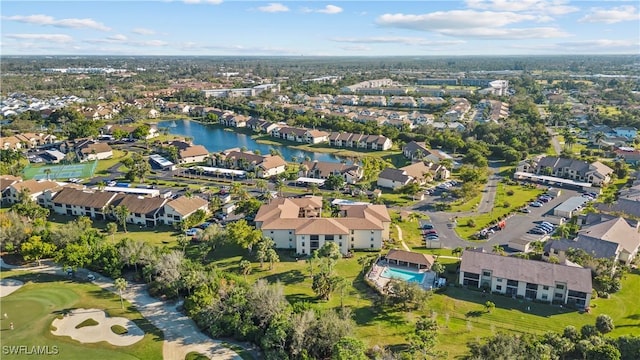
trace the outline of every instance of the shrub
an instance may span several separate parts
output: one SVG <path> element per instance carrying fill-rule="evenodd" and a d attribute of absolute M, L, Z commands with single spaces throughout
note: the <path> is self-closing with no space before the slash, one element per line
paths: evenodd
<path fill-rule="evenodd" d="M 514 191 L 510 189 L 511 190 L 507 190 L 506 193 L 507 196 L 512 196 L 514 195 Z"/>
<path fill-rule="evenodd" d="M 502 206 L 505 208 L 509 208 L 510 207 L 510 203 L 506 201 L 505 201 Z"/>
<path fill-rule="evenodd" d="M 476 223 L 473 219 L 469 219 L 467 222 L 467 226 L 472 228 L 476 227 Z"/>
<path fill-rule="evenodd" d="M 111 331 L 116 334 L 119 335 L 127 334 L 128 332 L 128 330 L 124 327 L 120 325 L 115 325 L 111 326 Z"/>
<path fill-rule="evenodd" d="M 75 328 L 78 329 L 85 327 L 93 326 L 97 326 L 99 323 L 95 320 L 91 318 L 85 320 L 84 321 L 77 325 L 76 326 Z"/>

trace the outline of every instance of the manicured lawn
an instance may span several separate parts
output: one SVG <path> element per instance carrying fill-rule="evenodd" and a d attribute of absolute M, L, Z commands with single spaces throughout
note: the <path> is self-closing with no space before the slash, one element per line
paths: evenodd
<path fill-rule="evenodd" d="M 93 227 L 101 230 L 107 236 L 107 240 L 117 242 L 124 238 L 128 238 L 136 240 L 141 240 L 155 245 L 173 247 L 177 246 L 177 237 L 180 232 L 169 226 L 163 225 L 152 228 L 140 227 L 139 225 L 127 224 L 127 232 L 125 233 L 119 225 L 118 228 L 118 232 L 112 236 L 105 233 L 107 221 L 103 221 L 93 220 Z M 53 227 L 59 226 L 75 220 L 78 217 L 55 214 L 52 214 L 48 219 Z"/>
<path fill-rule="evenodd" d="M 455 230 L 461 238 L 468 239 L 471 235 L 508 214 L 515 211 L 528 203 L 544 192 L 542 189 L 525 187 L 518 185 L 507 185 L 499 182 L 493 209 L 491 212 L 467 217 L 462 217 L 458 219 L 458 225 Z M 468 219 L 473 219 L 477 225 L 474 228 L 467 226 Z M 507 191 L 513 191 L 513 195 L 507 195 Z"/>
<path fill-rule="evenodd" d="M 17 291 L 0 299 L 2 312 L 8 314 L 8 319 L 0 322 L 3 331 L 2 346 L 20 345 L 58 347 L 58 357 L 66 359 L 158 359 L 162 357 L 162 332 L 149 323 L 146 319 L 129 304 L 125 302 L 125 310 L 121 309 L 119 297 L 90 283 L 74 282 L 52 275 L 7 271 L 2 271 L 2 277 L 21 280 L 26 284 Z M 82 344 L 67 337 L 59 337 L 51 334 L 51 323 L 57 317 L 74 308 L 93 308 L 104 309 L 110 316 L 130 318 L 146 333 L 144 339 L 133 345 L 125 347 L 114 346 L 104 342 L 92 344 Z M 22 355 L 6 357 L 13 359 L 34 359 L 38 356 Z M 14 331 L 8 330 L 10 320 L 14 323 Z"/>
<path fill-rule="evenodd" d="M 113 149 L 113 157 L 109 159 L 99 160 L 96 169 L 95 175 L 109 175 L 108 169 L 127 158 L 130 157 L 130 153 L 122 150 Z"/>
<path fill-rule="evenodd" d="M 479 194 L 472 198 L 468 200 L 461 199 L 456 201 L 452 203 L 452 206 L 449 212 L 463 212 L 472 211 L 476 209 L 482 198 L 482 193 Z"/>
<path fill-rule="evenodd" d="M 339 260 L 335 270 L 336 274 L 347 279 L 351 284 L 343 298 L 344 305 L 351 308 L 357 326 L 354 335 L 364 341 L 367 346 L 404 346 L 416 320 L 422 315 L 434 315 L 440 325 L 439 348 L 448 352 L 450 360 L 466 353 L 466 343 L 488 336 L 499 331 L 527 332 L 541 334 L 548 330 L 560 331 L 567 325 L 581 326 L 594 323 L 597 315 L 602 313 L 610 315 L 617 327 L 612 334 L 616 336 L 627 334 L 640 334 L 636 296 L 640 291 L 640 274 L 629 274 L 623 281 L 623 290 L 609 299 L 599 299 L 592 301 L 593 310 L 588 314 L 581 314 L 575 311 L 557 306 L 514 300 L 507 297 L 482 293 L 453 286 L 447 287 L 445 292 L 432 294 L 425 308 L 419 311 L 407 312 L 381 305 L 381 297 L 364 283 L 358 258 L 377 255 L 375 253 L 357 252 L 353 258 Z M 272 271 L 267 264 L 261 269 L 258 263 L 253 262 L 253 272 L 246 278 L 250 282 L 263 278 L 271 282 L 278 281 L 285 286 L 285 295 L 290 302 L 305 301 L 320 309 L 340 307 L 340 293 L 334 293 L 329 301 L 318 301 L 312 290 L 309 264 L 301 259 L 297 261 L 290 252 L 280 252 L 281 262 L 275 264 Z M 244 258 L 254 261 L 247 251 L 227 244 L 212 253 L 213 264 L 219 269 L 225 269 L 240 274 L 238 263 Z M 456 268 L 458 261 L 454 259 L 440 258 L 447 270 L 444 275 L 450 283 L 456 281 Z M 432 249 L 416 248 L 415 251 L 451 257 L 451 249 Z M 488 300 L 494 301 L 496 308 L 492 313 L 485 313 L 483 303 Z M 414 226 L 415 222 L 400 223 Z"/>

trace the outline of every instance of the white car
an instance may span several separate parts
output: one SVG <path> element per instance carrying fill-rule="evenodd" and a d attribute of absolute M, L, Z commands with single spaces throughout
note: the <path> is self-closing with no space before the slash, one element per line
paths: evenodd
<path fill-rule="evenodd" d="M 193 228 L 186 230 L 185 233 L 187 236 L 193 236 L 197 235 L 198 231 L 197 229 Z"/>

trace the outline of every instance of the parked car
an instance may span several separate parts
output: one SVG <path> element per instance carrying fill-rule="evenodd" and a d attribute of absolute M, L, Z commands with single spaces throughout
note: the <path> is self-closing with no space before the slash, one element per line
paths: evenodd
<path fill-rule="evenodd" d="M 541 235 L 545 235 L 548 233 L 544 231 L 544 230 L 536 228 L 533 229 L 529 231 L 529 232 L 533 234 Z"/>
<path fill-rule="evenodd" d="M 432 224 L 424 224 L 422 228 L 426 230 L 434 229 L 434 225 Z"/>
<path fill-rule="evenodd" d="M 428 230 L 424 231 L 425 236 L 426 235 L 437 234 L 437 231 L 434 229 L 430 229 L 432 230 Z"/>
<path fill-rule="evenodd" d="M 187 230 L 186 229 L 185 234 L 188 236 L 193 236 L 197 235 L 198 231 L 198 229 L 194 228 L 192 228 Z"/>
<path fill-rule="evenodd" d="M 200 228 L 204 230 L 205 229 L 211 225 L 213 223 L 209 222 L 205 222 L 201 224 L 200 223 L 199 228 Z"/>
<path fill-rule="evenodd" d="M 430 235 L 425 238 L 427 240 L 434 241 L 438 241 L 439 239 L 440 238 L 436 235 Z"/>
<path fill-rule="evenodd" d="M 527 208 L 523 208 L 519 210 L 520 212 L 525 213 L 531 213 L 531 210 Z"/>
<path fill-rule="evenodd" d="M 546 203 L 550 201 L 550 199 L 541 197 L 539 197 L 537 201 L 542 203 Z"/>
<path fill-rule="evenodd" d="M 543 205 L 543 204 L 537 201 L 533 201 L 535 202 L 530 203 L 530 206 L 535 207 L 542 207 Z"/>

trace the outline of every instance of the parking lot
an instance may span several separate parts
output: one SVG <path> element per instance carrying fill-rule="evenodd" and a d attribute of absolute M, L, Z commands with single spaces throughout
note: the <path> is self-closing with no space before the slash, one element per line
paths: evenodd
<path fill-rule="evenodd" d="M 488 245 L 492 246 L 498 244 L 506 246 L 510 240 L 516 239 L 525 236 L 542 238 L 542 235 L 528 234 L 529 230 L 535 228 L 540 222 L 545 221 L 544 215 L 553 215 L 553 209 L 571 197 L 581 195 L 579 191 L 562 189 L 560 196 L 549 201 L 539 208 L 528 206 L 531 212 L 527 214 L 520 212 L 507 219 L 505 230 L 496 232 L 489 238 L 487 243 L 483 243 L 483 247 L 487 248 Z"/>

